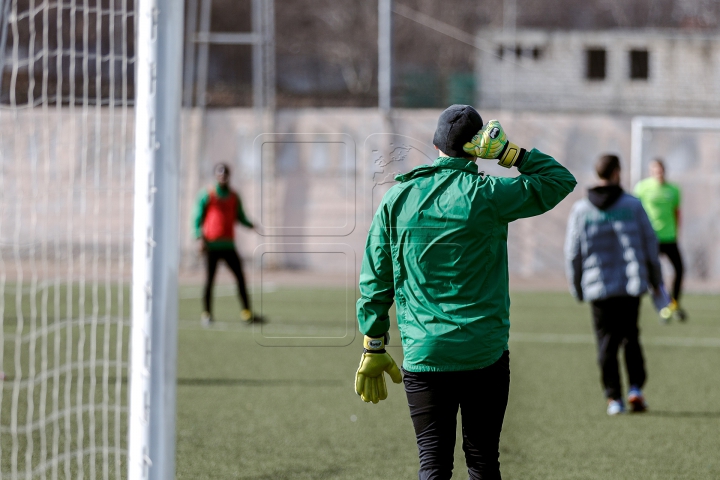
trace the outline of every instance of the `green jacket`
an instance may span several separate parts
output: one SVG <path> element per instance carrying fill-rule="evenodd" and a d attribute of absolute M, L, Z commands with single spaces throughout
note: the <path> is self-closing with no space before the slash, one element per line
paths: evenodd
<path fill-rule="evenodd" d="M 396 300 L 398 322 L 404 354 L 403 368 L 411 372 L 468 370 L 486 367 L 496 362 L 508 347 L 510 302 L 509 298 L 507 248 L 508 222 L 541 214 L 553 208 L 575 188 L 576 181 L 571 173 L 551 157 L 536 150 L 527 152 L 519 168 L 521 175 L 515 178 L 492 177 L 479 173 L 476 162 L 461 158 L 440 157 L 431 165 L 422 166 L 395 178 L 400 182 L 386 193 L 371 224 L 361 269 L 359 285 L 361 296 L 356 305 L 361 334 L 380 336 L 389 330 L 389 309 Z"/>
<path fill-rule="evenodd" d="M 211 186 L 202 190 L 198 196 L 193 212 L 192 223 L 193 236 L 197 239 L 203 238 L 202 228 L 206 213 L 209 200 L 209 195 Z M 235 219 L 243 225 L 249 228 L 253 228 L 253 225 L 246 216 L 239 195 L 228 188 L 221 188 L 217 183 L 214 187 L 218 198 L 225 198 L 232 194 L 236 195 L 237 199 L 237 209 Z M 222 250 L 235 248 L 234 240 L 221 240 L 217 241 L 210 241 L 206 242 L 208 250 Z"/>

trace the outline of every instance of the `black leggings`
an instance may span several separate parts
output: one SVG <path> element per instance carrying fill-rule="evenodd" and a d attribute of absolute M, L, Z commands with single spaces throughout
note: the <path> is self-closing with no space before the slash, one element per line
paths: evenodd
<path fill-rule="evenodd" d="M 674 300 L 679 301 L 681 290 L 684 271 L 683 262 L 676 242 L 671 243 L 660 243 L 659 248 L 660 253 L 664 254 L 667 256 L 671 263 L 675 272 L 672 295 Z"/>
<path fill-rule="evenodd" d="M 404 372 L 404 383 L 412 420 L 416 436 L 420 460 L 419 480 L 446 480 L 452 477 L 458 407 L 461 411 L 463 446 L 470 480 L 500 480 L 499 459 L 499 440 L 508 399 L 510 377 L 509 354 L 506 350 L 497 362 L 485 368 L 466 371 L 442 372 Z"/>
<path fill-rule="evenodd" d="M 214 278 L 219 260 L 224 260 L 236 278 L 238 287 L 238 293 L 244 309 L 250 309 L 250 305 L 243 274 L 241 261 L 235 249 L 225 249 L 221 250 L 210 250 L 206 252 L 207 268 L 207 274 L 204 292 L 204 303 L 205 311 L 211 312 L 212 293 Z"/>
<path fill-rule="evenodd" d="M 619 373 L 618 350 L 623 346 L 626 366 L 630 384 L 639 388 L 643 386 L 646 380 L 646 373 L 643 354 L 639 339 L 638 317 L 640 301 L 639 297 L 622 296 L 604 299 L 591 302 L 591 306 L 597 342 L 598 361 L 601 371 L 601 380 L 607 398 L 618 400 L 622 398 L 621 378 Z"/>

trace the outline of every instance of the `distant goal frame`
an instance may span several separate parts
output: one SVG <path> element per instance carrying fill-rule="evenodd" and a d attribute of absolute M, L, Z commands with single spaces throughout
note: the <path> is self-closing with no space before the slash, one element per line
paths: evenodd
<path fill-rule="evenodd" d="M 631 185 L 635 185 L 641 180 L 642 174 L 643 146 L 643 133 L 647 129 L 698 130 L 712 131 L 713 130 L 720 131 L 720 117 L 688 117 L 666 116 L 636 116 L 632 118 L 631 127 Z"/>

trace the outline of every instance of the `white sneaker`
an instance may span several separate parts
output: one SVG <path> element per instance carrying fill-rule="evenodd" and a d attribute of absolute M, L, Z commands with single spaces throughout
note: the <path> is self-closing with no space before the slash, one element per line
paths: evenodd
<path fill-rule="evenodd" d="M 607 413 L 608 415 L 613 416 L 624 413 L 624 406 L 621 400 L 610 399 L 608 400 Z"/>
<path fill-rule="evenodd" d="M 213 321 L 212 317 L 210 313 L 205 311 L 206 312 L 202 312 L 201 317 L 201 323 L 203 327 L 209 327 L 212 325 Z"/>

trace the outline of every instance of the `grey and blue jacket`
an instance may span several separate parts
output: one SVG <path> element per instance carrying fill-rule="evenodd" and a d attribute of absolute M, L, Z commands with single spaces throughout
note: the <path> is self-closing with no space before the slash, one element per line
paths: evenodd
<path fill-rule="evenodd" d="M 566 270 L 571 292 L 578 300 L 592 301 L 619 296 L 642 296 L 650 287 L 656 288 L 663 284 L 658 256 L 658 241 L 647 215 L 638 199 L 626 193 L 618 186 L 602 186 L 589 189 L 588 198 L 580 200 L 573 205 L 568 222 L 565 246 Z"/>

